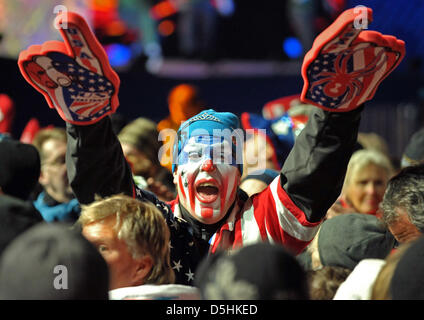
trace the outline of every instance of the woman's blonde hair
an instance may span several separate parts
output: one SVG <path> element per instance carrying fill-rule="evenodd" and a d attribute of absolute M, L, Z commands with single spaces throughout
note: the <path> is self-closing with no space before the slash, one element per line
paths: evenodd
<path fill-rule="evenodd" d="M 82 205 L 81 214 L 77 222 L 82 228 L 89 224 L 103 220 L 111 216 L 116 215 L 116 221 L 115 228 L 118 239 L 124 240 L 128 247 L 129 251 L 135 259 L 147 254 L 151 256 L 153 260 L 153 267 L 149 274 L 145 280 L 145 284 L 167 284 L 175 282 L 175 275 L 170 265 L 170 250 L 169 245 L 170 237 L 170 233 L 164 217 L 160 211 L 151 202 L 143 202 L 124 195 L 117 195 L 102 199 L 96 198 L 96 201 L 89 205 Z"/>
<path fill-rule="evenodd" d="M 380 152 L 376 150 L 372 149 L 362 149 L 354 152 L 349 161 L 343 187 L 348 186 L 352 179 L 352 177 L 356 175 L 358 171 L 362 169 L 370 164 L 373 164 L 386 170 L 387 174 L 388 180 L 392 177 L 395 172 L 394 168 L 390 160 L 387 156 Z"/>

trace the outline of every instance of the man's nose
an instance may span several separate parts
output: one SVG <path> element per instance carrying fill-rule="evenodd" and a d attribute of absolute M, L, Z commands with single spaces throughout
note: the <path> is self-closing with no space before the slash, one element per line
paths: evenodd
<path fill-rule="evenodd" d="M 210 172 L 214 171 L 216 167 L 215 166 L 213 163 L 214 162 L 210 159 L 208 159 L 204 161 L 201 167 L 201 170 L 206 172 Z"/>

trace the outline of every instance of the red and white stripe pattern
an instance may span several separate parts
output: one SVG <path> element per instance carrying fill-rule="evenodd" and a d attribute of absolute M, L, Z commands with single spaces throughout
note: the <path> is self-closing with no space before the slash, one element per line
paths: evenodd
<path fill-rule="evenodd" d="M 213 237 L 211 241 L 211 252 L 224 249 L 233 249 L 242 246 L 262 241 L 268 241 L 272 243 L 279 243 L 287 247 L 296 254 L 300 253 L 310 242 L 316 234 L 319 228 L 320 222 L 314 223 L 308 222 L 304 213 L 293 203 L 280 184 L 279 176 L 262 193 L 252 196 L 248 201 L 241 205 L 235 206 L 227 222 Z"/>

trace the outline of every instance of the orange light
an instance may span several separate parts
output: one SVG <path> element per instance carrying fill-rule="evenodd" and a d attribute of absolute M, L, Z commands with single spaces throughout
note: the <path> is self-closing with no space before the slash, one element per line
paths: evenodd
<path fill-rule="evenodd" d="M 177 12 L 177 8 L 174 5 L 174 4 L 169 1 L 162 1 L 151 8 L 150 15 L 155 19 L 161 19 L 169 16 Z"/>
<path fill-rule="evenodd" d="M 175 23 L 169 20 L 164 20 L 158 25 L 158 29 L 159 33 L 163 36 L 168 36 L 172 34 L 175 30 Z"/>
<path fill-rule="evenodd" d="M 91 8 L 94 10 L 103 11 L 115 10 L 118 6 L 118 1 L 116 0 L 92 0 L 90 4 L 90 2 L 89 1 L 89 5 L 91 4 Z"/>
<path fill-rule="evenodd" d="M 126 28 L 125 24 L 121 21 L 112 21 L 114 22 L 110 22 L 106 27 L 106 34 L 110 36 L 119 36 L 125 33 L 126 29 Z"/>

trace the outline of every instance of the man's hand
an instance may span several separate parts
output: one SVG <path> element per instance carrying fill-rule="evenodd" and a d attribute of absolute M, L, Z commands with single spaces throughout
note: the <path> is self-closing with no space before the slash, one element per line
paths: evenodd
<path fill-rule="evenodd" d="M 19 54 L 18 64 L 21 72 L 25 79 L 38 91 L 44 95 L 50 107 L 57 110 L 62 119 L 70 123 L 81 125 L 87 125 L 98 121 L 102 118 L 116 110 L 119 104 L 118 93 L 120 81 L 118 76 L 110 66 L 107 55 L 83 18 L 75 13 L 68 12 L 59 14 L 55 20 L 64 42 L 56 41 L 48 41 L 41 45 L 33 45 Z M 68 26 L 63 29 L 63 25 Z"/>
<path fill-rule="evenodd" d="M 345 11 L 325 30 L 316 38 L 311 49 L 305 56 L 302 67 L 302 76 L 304 80 L 304 85 L 301 96 L 301 102 L 315 105 L 325 110 L 337 112 L 345 112 L 356 108 L 373 97 L 380 83 L 399 65 L 405 54 L 405 45 L 404 41 L 373 31 L 364 31 L 356 22 L 360 19 L 366 18 L 370 24 L 372 20 L 372 10 L 366 7 L 365 16 L 363 11 L 351 9 Z"/>

